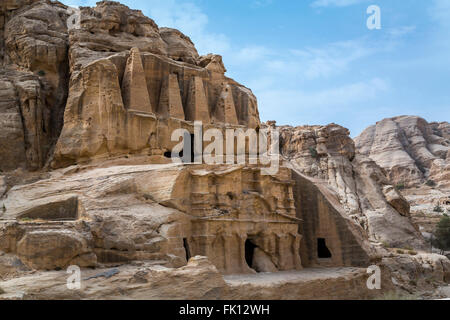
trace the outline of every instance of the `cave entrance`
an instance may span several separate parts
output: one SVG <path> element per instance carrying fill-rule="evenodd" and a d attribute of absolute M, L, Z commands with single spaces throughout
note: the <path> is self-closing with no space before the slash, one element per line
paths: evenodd
<path fill-rule="evenodd" d="M 326 244 L 326 239 L 324 238 L 318 238 L 317 241 L 317 248 L 318 258 L 320 258 L 327 259 L 332 257 L 332 255 Z"/>
<path fill-rule="evenodd" d="M 257 247 L 250 239 L 247 239 L 245 242 L 245 258 L 247 265 L 251 268 L 252 268 L 253 262 L 254 252 Z"/>
<path fill-rule="evenodd" d="M 172 155 L 171 157 L 171 151 L 168 151 L 164 153 L 164 157 L 171 159 Z"/>
<path fill-rule="evenodd" d="M 183 246 L 185 250 L 186 257 L 186 261 L 190 261 L 188 260 L 192 257 L 191 256 L 188 240 L 185 238 L 183 238 Z"/>

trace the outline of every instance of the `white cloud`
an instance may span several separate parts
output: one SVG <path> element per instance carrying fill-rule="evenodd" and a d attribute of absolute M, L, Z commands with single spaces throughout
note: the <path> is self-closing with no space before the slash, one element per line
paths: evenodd
<path fill-rule="evenodd" d="M 387 30 L 388 35 L 389 35 L 394 38 L 396 38 L 404 36 L 412 33 L 416 30 L 416 26 L 400 26 L 402 27 L 392 28 Z"/>
<path fill-rule="evenodd" d="M 265 7 L 271 5 L 273 1 L 271 0 L 254 0 L 251 2 L 251 6 L 255 8 Z"/>
<path fill-rule="evenodd" d="M 244 63 L 258 63 L 274 54 L 270 49 L 263 46 L 249 46 L 239 49 L 233 53 L 229 52 L 232 60 L 231 63 L 241 64 Z"/>
<path fill-rule="evenodd" d="M 290 105 L 294 104 L 297 108 L 304 109 L 304 108 L 308 109 L 312 108 L 317 111 L 317 109 L 327 109 L 330 107 L 334 107 L 339 108 L 346 107 L 357 102 L 363 102 L 377 97 L 377 95 L 389 89 L 389 85 L 387 81 L 379 78 L 373 78 L 366 81 L 362 81 L 344 85 L 338 87 L 315 91 L 291 90 L 268 90 L 262 94 L 266 98 L 270 98 L 266 101 L 279 101 L 279 104 Z"/>
<path fill-rule="evenodd" d="M 368 56 L 374 54 L 377 50 L 361 40 L 351 40 L 349 41 L 337 42 L 329 44 L 321 48 L 308 48 L 301 50 L 292 50 L 293 55 L 301 61 L 302 61 L 305 76 L 309 79 L 332 76 L 348 70 L 349 65 L 357 60 Z"/>
<path fill-rule="evenodd" d="M 178 29 L 191 38 L 200 54 L 213 53 L 220 53 L 225 52 L 230 49 L 230 40 L 223 34 L 218 34 L 207 31 L 207 26 L 209 22 L 208 16 L 197 6 L 194 3 L 171 0 L 162 1 L 152 0 L 146 2 L 147 14 L 160 26 L 165 26 Z"/>
<path fill-rule="evenodd" d="M 363 113 L 369 111 L 367 104 L 371 101 L 375 100 L 382 94 L 390 90 L 390 86 L 387 81 L 379 78 L 375 78 L 362 81 L 343 85 L 337 87 L 314 91 L 298 90 L 293 89 L 287 90 L 280 89 L 256 91 L 258 97 L 261 117 L 263 119 L 277 119 L 280 124 L 292 124 L 292 118 L 301 119 L 301 123 L 306 124 L 326 124 L 330 122 L 329 118 L 337 118 L 342 116 L 342 114 Z"/>
<path fill-rule="evenodd" d="M 317 0 L 312 3 L 311 2 L 311 7 L 344 7 L 362 3 L 368 1 L 366 0 Z"/>
<path fill-rule="evenodd" d="M 353 63 L 368 57 L 376 53 L 386 49 L 363 39 L 352 40 L 330 43 L 320 47 L 309 47 L 297 49 L 285 50 L 280 50 L 259 46 L 249 46 L 236 51 L 227 53 L 225 60 L 229 70 L 238 70 L 245 64 L 246 68 L 250 68 L 255 76 L 252 80 L 255 79 L 254 83 L 247 83 L 261 88 L 261 77 L 270 77 L 272 80 L 270 84 L 269 78 L 262 82 L 267 87 L 280 84 L 280 81 L 290 83 L 302 83 L 320 79 L 327 79 L 341 74 L 350 70 Z"/>

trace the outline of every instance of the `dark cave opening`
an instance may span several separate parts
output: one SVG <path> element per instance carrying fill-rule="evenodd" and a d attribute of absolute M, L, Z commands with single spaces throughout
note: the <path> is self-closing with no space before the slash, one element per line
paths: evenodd
<path fill-rule="evenodd" d="M 245 243 L 245 258 L 247 265 L 251 268 L 252 268 L 253 262 L 254 251 L 257 247 L 251 240 L 247 239 Z"/>
<path fill-rule="evenodd" d="M 188 260 L 192 257 L 191 256 L 188 240 L 185 238 L 183 238 L 183 246 L 185 250 L 186 257 L 186 261 L 190 261 Z"/>
<path fill-rule="evenodd" d="M 331 258 L 332 256 L 332 255 L 326 244 L 326 242 L 325 238 L 318 238 L 317 245 L 318 258 Z"/>

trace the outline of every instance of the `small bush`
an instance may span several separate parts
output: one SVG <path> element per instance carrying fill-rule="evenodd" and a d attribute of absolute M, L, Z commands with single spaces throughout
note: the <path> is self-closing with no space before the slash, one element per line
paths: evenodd
<path fill-rule="evenodd" d="M 409 253 L 407 254 L 414 256 L 418 254 L 416 251 L 412 250 L 411 250 L 407 252 Z"/>
<path fill-rule="evenodd" d="M 309 149 L 310 153 L 313 158 L 317 159 L 318 157 L 317 149 L 313 147 L 310 147 Z"/>
<path fill-rule="evenodd" d="M 435 181 L 431 180 L 428 180 L 426 183 L 427 186 L 432 187 L 436 186 L 436 185 Z"/>
<path fill-rule="evenodd" d="M 390 248 L 390 245 L 385 241 L 383 241 L 382 244 L 383 247 L 386 248 Z"/>
<path fill-rule="evenodd" d="M 0 295 L 5 293 L 5 292 L 0 286 Z"/>
<path fill-rule="evenodd" d="M 38 75 L 42 77 L 46 75 L 46 72 L 43 70 L 39 70 L 37 73 Z"/>
<path fill-rule="evenodd" d="M 436 227 L 433 234 L 434 238 L 432 243 L 434 247 L 439 248 L 442 252 L 450 250 L 450 218 L 446 215 L 444 215 L 440 220 Z"/>
<path fill-rule="evenodd" d="M 404 250 L 398 249 L 395 251 L 399 254 L 403 254 L 406 252 L 402 251 Z"/>
<path fill-rule="evenodd" d="M 439 213 L 443 213 L 444 211 L 440 205 L 438 205 L 434 207 L 433 211 Z"/>
<path fill-rule="evenodd" d="M 395 187 L 395 189 L 400 190 L 404 190 L 405 188 L 405 184 L 403 183 L 398 183 Z"/>

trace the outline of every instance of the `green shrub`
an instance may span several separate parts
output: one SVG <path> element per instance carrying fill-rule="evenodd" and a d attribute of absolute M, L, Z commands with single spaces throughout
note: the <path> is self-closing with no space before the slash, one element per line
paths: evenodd
<path fill-rule="evenodd" d="M 390 248 L 390 245 L 385 241 L 383 241 L 382 244 L 383 247 L 386 248 Z"/>
<path fill-rule="evenodd" d="M 310 153 L 313 158 L 317 159 L 318 157 L 317 149 L 313 147 L 310 147 L 309 149 Z"/>
<path fill-rule="evenodd" d="M 39 70 L 37 73 L 38 75 L 42 77 L 46 75 L 46 72 L 43 70 Z"/>
<path fill-rule="evenodd" d="M 405 184 L 403 183 L 398 183 L 395 187 L 395 189 L 400 190 L 404 190 L 405 188 Z"/>
<path fill-rule="evenodd" d="M 433 233 L 433 239 L 432 243 L 434 247 L 439 248 L 442 252 L 450 250 L 450 217 L 446 215 L 444 215 L 440 220 L 435 229 Z"/>
<path fill-rule="evenodd" d="M 414 256 L 418 254 L 419 253 L 413 250 L 409 250 L 408 253 L 410 255 Z"/>
<path fill-rule="evenodd" d="M 444 211 L 440 205 L 438 205 L 434 207 L 433 211 L 439 213 L 443 213 Z"/>
<path fill-rule="evenodd" d="M 5 292 L 0 286 L 0 295 L 5 293 Z"/>
<path fill-rule="evenodd" d="M 399 254 L 404 254 L 404 250 L 398 249 L 395 251 Z"/>

